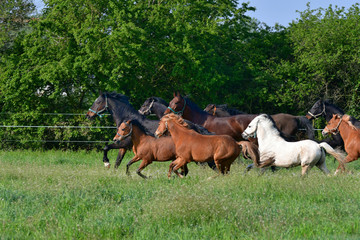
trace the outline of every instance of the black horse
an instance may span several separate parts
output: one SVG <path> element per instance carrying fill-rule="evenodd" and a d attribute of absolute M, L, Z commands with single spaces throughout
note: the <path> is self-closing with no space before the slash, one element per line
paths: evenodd
<path fill-rule="evenodd" d="M 169 103 L 163 99 L 159 97 L 151 97 L 147 99 L 146 99 L 142 106 L 140 107 L 139 112 L 141 114 L 147 116 L 151 114 L 155 114 L 160 120 L 163 115 Z"/>
<path fill-rule="evenodd" d="M 159 120 L 152 120 L 148 119 L 143 115 L 133 108 L 129 101 L 129 99 L 127 96 L 117 93 L 100 93 L 100 96 L 96 99 L 87 113 L 87 119 L 94 119 L 97 115 L 101 117 L 104 112 L 108 111 L 112 116 L 118 128 L 122 122 L 132 119 L 132 120 L 136 120 L 142 124 L 147 131 L 153 134 L 158 126 Z M 107 156 L 107 152 L 112 149 L 119 149 L 119 153 L 116 160 L 114 167 L 118 168 L 127 150 L 131 150 L 132 146 L 131 138 L 127 138 L 122 141 L 118 143 L 109 144 L 104 147 L 104 152 L 103 161 L 106 166 L 109 166 L 109 160 Z M 190 128 L 202 134 L 213 134 L 201 126 L 190 122 L 186 122 L 189 124 Z M 210 162 L 209 167 L 213 168 Z"/>
<path fill-rule="evenodd" d="M 324 117 L 327 122 L 333 117 L 333 114 L 338 114 L 342 115 L 346 113 L 343 110 L 337 106 L 333 104 L 328 100 L 322 100 L 320 99 L 313 105 L 306 115 L 306 117 L 310 120 L 316 119 L 320 117 Z M 327 138 L 326 137 L 323 141 L 328 143 L 331 147 L 335 148 L 337 147 L 341 147 L 341 149 L 344 149 L 344 143 L 340 135 L 336 135 L 332 135 Z"/>

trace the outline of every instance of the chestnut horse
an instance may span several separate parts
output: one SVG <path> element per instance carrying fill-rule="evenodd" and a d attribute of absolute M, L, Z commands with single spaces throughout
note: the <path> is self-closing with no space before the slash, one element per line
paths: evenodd
<path fill-rule="evenodd" d="M 345 159 L 345 163 L 351 162 L 357 160 L 360 156 L 360 128 L 356 127 L 355 124 L 357 121 L 356 119 L 348 115 L 344 115 L 334 114 L 330 120 L 325 128 L 323 129 L 322 133 L 325 137 L 328 134 L 333 134 L 335 135 L 339 133 L 344 141 L 345 150 L 348 154 Z M 338 171 L 340 165 L 337 170 Z"/>
<path fill-rule="evenodd" d="M 150 135 L 138 120 L 133 119 L 125 122 L 121 123 L 115 136 L 112 141 L 120 141 L 130 136 L 133 144 L 133 151 L 135 155 L 127 164 L 126 173 L 130 175 L 129 171 L 129 167 L 134 163 L 142 159 L 142 161 L 139 167 L 136 171 L 138 175 L 144 178 L 148 178 L 143 174 L 141 172 L 142 170 L 154 161 L 167 161 L 176 159 L 175 146 L 170 136 L 165 136 L 158 139 Z M 183 171 L 185 176 L 188 172 L 186 164 Z"/>
<path fill-rule="evenodd" d="M 171 112 L 182 115 L 183 118 L 200 125 L 204 127 L 210 131 L 220 135 L 222 134 L 231 136 L 237 141 L 244 140 L 241 135 L 248 125 L 258 114 L 242 114 L 226 117 L 216 117 L 200 109 L 197 105 L 187 98 L 182 97 L 179 93 L 174 93 L 174 97 L 170 102 L 168 108 L 163 114 L 166 114 Z M 304 127 L 307 131 L 309 139 L 314 139 L 314 132 L 310 121 L 303 116 L 295 116 L 288 114 L 280 113 L 280 114 L 271 115 L 279 129 L 286 136 L 288 140 L 296 140 L 295 136 L 298 131 L 300 126 Z"/>
<path fill-rule="evenodd" d="M 217 168 L 222 174 L 226 174 L 230 171 L 230 167 L 233 162 L 241 152 L 240 147 L 242 143 L 238 143 L 231 137 L 227 135 L 202 135 L 188 128 L 187 124 L 181 116 L 172 113 L 162 116 L 154 136 L 161 137 L 165 132 L 169 131 L 175 144 L 177 159 L 170 164 L 168 175 L 169 179 L 173 170 L 179 177 L 183 177 L 176 171 L 181 167 L 192 161 L 197 162 L 205 162 L 213 160 Z M 257 148 L 253 154 L 258 154 Z M 258 157 L 253 157 L 253 159 L 258 159 Z M 252 143 L 246 142 L 247 145 Z"/>

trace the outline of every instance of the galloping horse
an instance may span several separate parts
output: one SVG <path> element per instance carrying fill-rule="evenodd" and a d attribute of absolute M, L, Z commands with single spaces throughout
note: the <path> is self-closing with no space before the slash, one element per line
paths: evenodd
<path fill-rule="evenodd" d="M 206 128 L 206 129 L 217 134 L 223 134 L 232 136 L 237 141 L 243 140 L 241 134 L 252 120 L 258 115 L 256 114 L 241 114 L 228 117 L 216 117 L 202 110 L 194 103 L 190 99 L 182 97 L 179 93 L 174 94 L 174 98 L 170 102 L 168 108 L 164 113 L 165 114 L 172 112 L 182 115 L 184 119 L 187 119 Z M 301 125 L 306 128 L 310 139 L 314 139 L 314 132 L 311 123 L 304 117 L 299 117 L 288 114 L 279 113 L 281 114 L 272 115 L 278 127 L 283 133 L 289 137 L 289 139 L 294 138 Z"/>
<path fill-rule="evenodd" d="M 284 167 L 291 167 L 301 165 L 302 169 L 302 177 L 315 165 L 326 174 L 330 173 L 326 166 L 325 158 L 326 160 L 325 151 L 333 156 L 337 159 L 342 170 L 346 170 L 343 162 L 344 158 L 343 154 L 333 149 L 331 146 L 324 142 L 320 144 L 312 140 L 305 140 L 294 142 L 289 142 L 284 139 L 281 133 L 275 124 L 274 120 L 268 114 L 262 114 L 253 119 L 243 133 L 243 138 L 253 137 L 257 137 L 259 146 L 260 158 L 260 162 L 270 159 L 276 160 L 272 164 L 273 166 Z"/>
<path fill-rule="evenodd" d="M 136 171 L 138 175 L 144 178 L 148 178 L 143 174 L 141 172 L 143 169 L 154 161 L 167 161 L 176 159 L 175 146 L 173 141 L 170 136 L 165 136 L 161 138 L 156 138 L 150 135 L 151 133 L 146 132 L 146 129 L 142 126 L 140 122 L 136 120 L 128 120 L 128 121 L 121 123 L 115 136 L 113 139 L 115 142 L 123 140 L 130 136 L 133 144 L 133 151 L 135 156 L 128 162 L 126 172 L 130 176 L 129 167 L 134 163 L 142 159 L 142 161 L 139 167 Z M 188 171 L 186 165 L 184 165 L 184 175 L 186 175 Z"/>
<path fill-rule="evenodd" d="M 357 160 L 360 156 L 360 128 L 355 126 L 355 124 L 357 121 L 356 119 L 346 114 L 342 116 L 338 114 L 334 114 L 322 132 L 323 135 L 333 134 L 335 135 L 340 134 L 344 142 L 345 150 L 348 154 L 345 159 L 345 163 L 351 162 Z"/>
<path fill-rule="evenodd" d="M 102 117 L 104 112 L 109 112 L 112 116 L 117 127 L 119 127 L 121 123 L 127 120 L 132 119 L 138 120 L 144 127 L 149 133 L 154 133 L 158 125 L 159 120 L 150 120 L 133 108 L 129 101 L 127 96 L 117 93 L 100 93 L 99 97 L 96 99 L 87 113 L 87 118 L 91 120 L 97 116 Z M 119 153 L 117 157 L 116 162 L 114 167 L 118 168 L 127 150 L 132 149 L 132 142 L 130 138 L 128 138 L 123 141 L 105 146 L 104 151 L 103 161 L 106 167 L 110 166 L 108 157 L 107 156 L 107 152 L 112 149 L 119 149 Z M 204 128 L 198 125 L 188 122 L 191 128 L 202 134 L 213 134 Z"/>
<path fill-rule="evenodd" d="M 321 99 L 314 103 L 314 104 L 308 112 L 307 111 L 306 117 L 310 120 L 316 119 L 320 117 L 324 117 L 326 121 L 327 122 L 329 122 L 331 118 L 332 120 L 333 114 L 337 114 L 344 115 L 345 113 L 342 109 L 337 106 L 333 104 L 328 100 L 321 100 Z M 332 138 L 326 138 L 322 141 L 326 142 L 331 146 L 334 148 L 339 147 L 343 148 L 344 150 L 344 144 L 343 140 L 340 135 L 333 135 Z"/>
<path fill-rule="evenodd" d="M 192 161 L 199 162 L 205 162 L 213 160 L 215 162 L 217 169 L 223 174 L 230 172 L 230 166 L 240 153 L 240 143 L 238 143 L 231 137 L 227 135 L 201 135 L 189 129 L 187 124 L 181 116 L 172 113 L 163 116 L 159 123 L 158 129 L 156 130 L 155 135 L 159 137 L 163 135 L 165 132 L 169 131 L 175 144 L 177 159 L 170 164 L 168 175 L 169 179 L 173 170 L 179 177 L 183 177 L 176 171 L 181 167 Z"/>

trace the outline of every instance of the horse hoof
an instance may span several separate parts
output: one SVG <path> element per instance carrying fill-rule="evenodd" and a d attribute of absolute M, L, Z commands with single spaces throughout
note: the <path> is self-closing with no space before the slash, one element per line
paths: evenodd
<path fill-rule="evenodd" d="M 109 169 L 110 167 L 110 163 L 108 162 L 106 162 L 104 163 L 105 167 Z"/>

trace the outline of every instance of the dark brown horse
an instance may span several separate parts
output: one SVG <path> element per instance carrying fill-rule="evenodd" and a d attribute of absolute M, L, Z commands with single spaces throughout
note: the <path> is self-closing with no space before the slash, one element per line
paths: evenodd
<path fill-rule="evenodd" d="M 233 138 L 227 135 L 201 135 L 190 129 L 189 129 L 187 124 L 181 116 L 172 113 L 163 116 L 155 133 L 156 136 L 162 136 L 167 131 L 169 131 L 175 144 L 177 159 L 170 164 L 168 175 L 169 179 L 173 170 L 179 177 L 183 177 L 176 171 L 181 167 L 193 161 L 196 162 L 205 162 L 213 160 L 215 162 L 217 169 L 223 174 L 230 172 L 230 167 L 233 162 L 241 152 L 240 147 L 241 144 L 236 142 Z"/>
<path fill-rule="evenodd" d="M 141 172 L 142 170 L 154 161 L 168 161 L 176 159 L 175 146 L 171 137 L 167 136 L 158 139 L 150 135 L 146 130 L 141 124 L 140 122 L 134 119 L 121 123 L 115 136 L 113 139 L 115 141 L 119 141 L 123 140 L 128 137 L 130 137 L 132 141 L 133 145 L 133 151 L 135 155 L 132 159 L 128 162 L 126 172 L 129 176 L 129 167 L 134 163 L 142 159 L 142 161 L 136 172 L 140 176 L 144 178 L 148 178 L 143 174 Z M 185 176 L 188 171 L 185 164 L 183 171 Z"/>
<path fill-rule="evenodd" d="M 330 121 L 329 121 L 327 125 L 321 133 L 325 136 L 328 134 L 333 134 L 335 135 L 339 133 L 343 139 L 346 153 L 348 154 L 345 159 L 345 164 L 357 160 L 360 156 L 360 129 L 353 124 L 358 120 L 348 115 L 344 115 L 334 114 Z M 337 170 L 338 171 L 340 166 L 339 166 Z"/>
<path fill-rule="evenodd" d="M 174 94 L 174 98 L 170 101 L 168 109 L 163 113 L 167 114 L 171 112 L 182 115 L 183 118 L 200 125 L 204 127 L 210 131 L 220 135 L 221 134 L 229 135 L 238 141 L 243 140 L 241 135 L 248 125 L 258 114 L 241 114 L 228 117 L 216 117 L 202 110 L 194 103 L 190 99 L 182 97 L 179 93 Z M 299 117 L 288 114 L 280 113 L 271 116 L 274 120 L 277 126 L 282 133 L 290 139 L 296 140 L 295 136 L 299 129 L 300 124 L 309 130 L 308 133 L 310 139 L 314 139 L 314 134 L 312 126 L 309 120 L 302 116 Z"/>

